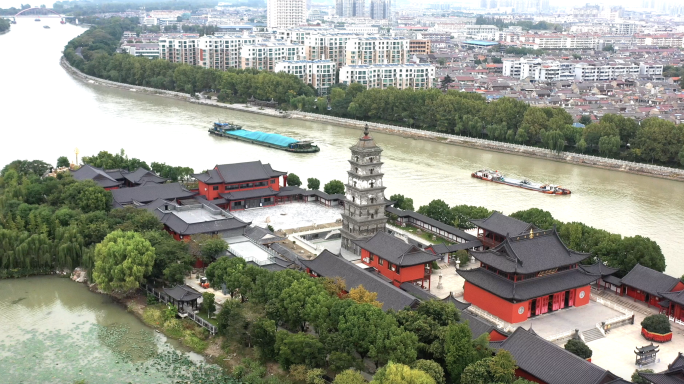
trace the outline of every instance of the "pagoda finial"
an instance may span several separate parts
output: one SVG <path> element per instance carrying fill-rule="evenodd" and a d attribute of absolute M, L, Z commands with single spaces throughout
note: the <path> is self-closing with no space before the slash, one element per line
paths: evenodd
<path fill-rule="evenodd" d="M 369 128 L 368 124 L 365 124 L 364 135 L 366 138 L 369 134 Z"/>
<path fill-rule="evenodd" d="M 534 232 L 532 228 L 531 227 L 530 232 L 529 238 L 532 239 L 534 238 Z"/>

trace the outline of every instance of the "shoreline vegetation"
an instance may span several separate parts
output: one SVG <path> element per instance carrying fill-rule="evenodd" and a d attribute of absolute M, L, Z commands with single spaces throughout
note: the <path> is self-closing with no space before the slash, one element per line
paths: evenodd
<path fill-rule="evenodd" d="M 293 75 L 248 69 L 231 69 L 223 71 L 115 53 L 124 30 L 135 30 L 138 24 L 136 19 L 111 18 L 102 20 L 66 45 L 63 58 L 79 76 L 89 76 L 89 80 L 107 85 L 170 96 L 205 105 L 217 106 L 267 115 L 329 121 L 335 124 L 357 126 L 367 124 L 389 133 L 452 144 L 596 167 L 684 181 L 684 169 L 679 168 L 684 164 L 684 127 L 659 118 L 650 118 L 640 121 L 612 114 L 605 115 L 597 123 L 583 115 L 584 128 L 573 126 L 574 118 L 561 108 L 531 106 L 523 101 L 506 97 L 490 102 L 479 94 L 444 90 L 435 88 L 426 90 L 366 89 L 360 84 L 336 84 L 331 89 L 330 95 L 317 97 L 314 89 Z M 253 97 L 258 100 L 275 100 L 281 109 L 290 113 L 231 105 L 246 102 Z M 195 93 L 203 93 L 216 98 L 219 102 L 199 100 Z"/>

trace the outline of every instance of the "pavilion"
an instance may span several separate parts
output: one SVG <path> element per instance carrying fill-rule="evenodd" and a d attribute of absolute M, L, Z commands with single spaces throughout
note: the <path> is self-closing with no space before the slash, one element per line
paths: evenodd
<path fill-rule="evenodd" d="M 164 293 L 169 297 L 171 304 L 177 306 L 179 312 L 185 312 L 185 307 L 188 306 L 192 309 L 197 310 L 197 300 L 202 296 L 201 293 L 186 285 L 178 285 L 172 288 L 163 288 Z"/>

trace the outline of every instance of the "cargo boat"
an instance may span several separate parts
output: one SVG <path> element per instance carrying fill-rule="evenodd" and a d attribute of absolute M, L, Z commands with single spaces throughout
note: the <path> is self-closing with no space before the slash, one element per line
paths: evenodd
<path fill-rule="evenodd" d="M 277 149 L 295 153 L 315 153 L 320 151 L 320 148 L 309 141 L 301 141 L 282 135 L 257 131 L 252 131 L 244 130 L 241 126 L 229 123 L 216 122 L 211 129 L 208 130 L 209 133 L 217 136 L 224 137 Z"/>
<path fill-rule="evenodd" d="M 51 27 L 47 25 L 44 25 L 43 28 L 48 29 Z"/>
<path fill-rule="evenodd" d="M 571 190 L 562 187 L 548 184 L 539 184 L 531 182 L 527 180 L 519 180 L 505 177 L 504 175 L 497 171 L 485 170 L 479 170 L 471 174 L 472 177 L 487 181 L 493 182 L 539 192 L 546 194 L 559 195 L 567 195 L 571 194 Z"/>

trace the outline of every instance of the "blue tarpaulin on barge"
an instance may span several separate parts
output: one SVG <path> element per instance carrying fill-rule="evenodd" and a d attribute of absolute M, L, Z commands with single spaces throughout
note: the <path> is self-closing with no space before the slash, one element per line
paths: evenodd
<path fill-rule="evenodd" d="M 224 132 L 227 134 L 241 137 L 252 140 L 259 141 L 283 147 L 289 147 L 290 144 L 298 142 L 298 140 L 285 136 L 277 134 L 260 132 L 261 131 L 234 130 L 236 131 L 230 131 Z"/>

